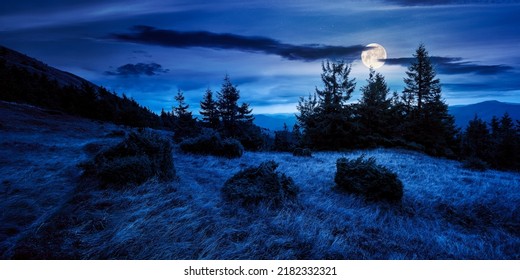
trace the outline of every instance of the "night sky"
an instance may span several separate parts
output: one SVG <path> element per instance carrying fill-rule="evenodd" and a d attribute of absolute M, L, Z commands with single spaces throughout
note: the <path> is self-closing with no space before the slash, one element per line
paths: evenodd
<path fill-rule="evenodd" d="M 157 0 L 65 0 L 43 1 L 8 0 L 0 2 L 0 44 L 36 58 L 54 67 L 73 73 L 120 94 L 124 93 L 156 112 L 164 108 L 170 111 L 177 89 L 183 90 L 191 109 L 198 115 L 199 103 L 206 88 L 218 91 L 226 73 L 240 90 L 242 101 L 250 103 L 254 113 L 284 113 L 295 112 L 298 98 L 313 92 L 316 86 L 320 87 L 321 61 L 325 59 L 342 59 L 352 64 L 352 77 L 356 78 L 357 86 L 352 102 L 360 98 L 359 90 L 368 77 L 368 69 L 360 62 L 360 53 L 368 43 L 378 43 L 384 46 L 389 56 L 385 65 L 377 70 L 384 75 L 392 91 L 403 91 L 405 72 L 418 45 L 423 42 L 432 58 L 443 87 L 443 95 L 449 105 L 474 103 L 486 100 L 497 100 L 507 102 L 520 102 L 520 1 L 456 1 L 359 0 L 355 1 L 261 0 L 246 1 L 236 0 L 214 1 L 190 0 L 165 1 Z"/>

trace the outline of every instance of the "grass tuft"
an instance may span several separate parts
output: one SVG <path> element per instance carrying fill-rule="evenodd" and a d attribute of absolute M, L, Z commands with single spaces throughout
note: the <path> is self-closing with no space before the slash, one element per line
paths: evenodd
<path fill-rule="evenodd" d="M 489 164 L 482 160 L 476 157 L 471 157 L 465 160 L 464 160 L 462 164 L 464 168 L 471 170 L 480 171 L 484 171 L 488 169 L 489 168 Z"/>
<path fill-rule="evenodd" d="M 164 181 L 173 179 L 176 175 L 172 156 L 172 151 L 173 147 L 169 141 L 151 132 L 142 131 L 130 133 L 121 143 L 100 152 L 90 161 L 81 165 L 85 172 L 84 174 L 98 179 L 103 187 L 108 187 L 123 188 L 140 184 L 155 176 Z"/>
<path fill-rule="evenodd" d="M 244 149 L 242 145 L 238 140 L 229 138 L 222 139 L 219 133 L 215 131 L 210 129 L 206 129 L 202 134 L 196 137 L 187 139 L 181 142 L 180 145 L 181 150 L 187 153 L 206 155 L 212 155 L 229 158 L 237 158 L 242 156 Z"/>
<path fill-rule="evenodd" d="M 294 156 L 303 157 L 312 157 L 312 153 L 310 149 L 306 148 L 296 148 L 293 150 L 293 154 Z"/>
<path fill-rule="evenodd" d="M 278 165 L 275 161 L 264 161 L 259 166 L 247 168 L 237 173 L 225 182 L 222 191 L 226 199 L 240 201 L 247 204 L 252 203 L 257 203 L 263 201 L 274 202 L 272 203 L 279 204 L 289 199 L 295 198 L 298 192 L 298 188 L 294 183 L 292 178 L 275 171 Z"/>
<path fill-rule="evenodd" d="M 335 182 L 338 189 L 353 193 L 362 195 L 368 199 L 378 201 L 382 200 L 394 202 L 400 201 L 403 195 L 403 183 L 398 179 L 397 175 L 384 166 L 378 165 L 373 157 L 366 159 L 362 155 L 356 159 L 350 160 L 346 158 L 341 158 L 337 160 L 336 165 L 337 169 L 335 177 Z"/>

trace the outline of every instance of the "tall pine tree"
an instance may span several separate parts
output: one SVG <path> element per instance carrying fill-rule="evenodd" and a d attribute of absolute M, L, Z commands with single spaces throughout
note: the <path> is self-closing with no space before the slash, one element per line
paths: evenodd
<path fill-rule="evenodd" d="M 421 44 L 414 55 L 415 59 L 406 72 L 407 76 L 404 80 L 406 85 L 403 94 L 405 98 L 411 105 L 411 111 L 407 118 L 410 129 L 408 136 L 409 140 L 416 142 L 424 146 L 427 152 L 434 155 L 453 156 L 453 150 L 456 145 L 456 138 L 457 130 L 454 123 L 454 118 L 448 112 L 448 107 L 442 98 L 440 82 L 436 74 L 425 46 Z"/>
<path fill-rule="evenodd" d="M 497 167 L 505 169 L 511 169 L 520 170 L 520 160 L 519 156 L 520 150 L 520 140 L 516 131 L 513 120 L 507 112 L 500 119 L 499 125 L 500 124 L 497 142 L 495 160 Z"/>
<path fill-rule="evenodd" d="M 352 111 L 350 106 L 346 103 L 350 98 L 355 86 L 355 80 L 349 78 L 351 66 L 341 61 L 332 63 L 328 61 L 322 63 L 322 72 L 321 77 L 323 84 L 323 89 L 316 88 L 316 100 L 311 97 L 307 100 L 301 98 L 297 108 L 300 112 L 298 119 L 303 130 L 305 140 L 307 145 L 318 149 L 335 150 L 341 148 L 351 147 L 354 141 L 353 140 L 354 129 L 352 125 Z"/>
<path fill-rule="evenodd" d="M 245 103 L 238 105 L 238 101 L 240 98 L 240 93 L 236 86 L 233 85 L 228 75 L 226 75 L 220 91 L 218 93 L 217 107 L 221 121 L 221 133 L 226 137 L 231 137 L 239 140 L 246 149 L 251 150 L 257 150 L 261 148 L 263 144 L 263 137 L 260 128 L 253 124 L 254 118 L 252 114 L 252 109 L 249 108 L 249 104 Z"/>
<path fill-rule="evenodd" d="M 205 125 L 208 127 L 215 129 L 219 128 L 220 122 L 219 115 L 218 106 L 217 102 L 213 98 L 213 92 L 208 88 L 204 94 L 203 99 L 200 103 L 200 109 L 201 107 L 200 114 L 202 115 L 202 119 Z"/>
<path fill-rule="evenodd" d="M 245 103 L 242 103 L 240 107 L 238 109 L 238 117 L 237 119 L 239 123 L 249 125 L 253 123 L 254 119 L 254 117 L 252 113 L 252 109 L 250 107 L 249 109 L 249 104 Z"/>
<path fill-rule="evenodd" d="M 473 120 L 470 121 L 462 137 L 462 150 L 461 152 L 463 157 L 475 157 L 485 161 L 489 161 L 489 157 L 491 150 L 491 142 L 489 130 L 486 123 L 476 115 L 475 115 Z"/>
<path fill-rule="evenodd" d="M 191 116 L 191 112 L 188 111 L 189 105 L 185 103 L 185 99 L 184 94 L 180 88 L 174 98 L 177 102 L 177 106 L 173 108 L 174 115 L 178 118 L 189 116 Z"/>
<path fill-rule="evenodd" d="M 422 114 L 424 104 L 430 102 L 435 96 L 441 93 L 440 79 L 435 78 L 436 74 L 424 44 L 420 44 L 414 55 L 415 61 L 408 67 L 408 71 L 406 73 L 408 77 L 404 79 L 405 85 L 406 85 L 403 93 L 407 98 L 411 104 L 415 105 L 415 112 L 418 116 Z"/>
<path fill-rule="evenodd" d="M 236 135 L 237 130 L 238 126 L 238 122 L 239 110 L 238 101 L 240 97 L 239 90 L 232 83 L 228 75 L 226 75 L 220 91 L 218 93 L 218 99 L 217 103 L 218 109 L 222 123 L 223 129 L 228 135 L 232 137 Z"/>
<path fill-rule="evenodd" d="M 392 115 L 391 106 L 391 99 L 387 98 L 390 91 L 384 78 L 380 73 L 376 73 L 371 67 L 366 85 L 361 88 L 362 96 L 356 107 L 356 115 L 361 127 L 360 128 L 360 133 L 361 137 L 377 145 L 384 139 L 381 138 L 391 138 L 391 126 L 393 122 L 391 119 Z M 364 143 L 368 141 L 360 141 Z"/>
<path fill-rule="evenodd" d="M 175 118 L 174 129 L 175 134 L 174 138 L 176 141 L 180 141 L 185 138 L 194 136 L 198 133 L 198 129 L 196 121 L 193 117 L 191 112 L 188 111 L 189 105 L 185 103 L 185 98 L 183 92 L 179 89 L 175 98 L 177 102 L 177 106 L 173 108 L 173 114 Z"/>
<path fill-rule="evenodd" d="M 275 131 L 274 145 L 274 149 L 278 151 L 286 151 L 284 152 L 292 151 L 294 148 L 292 136 L 288 129 L 286 123 L 284 123 L 283 130 L 279 131 Z"/>

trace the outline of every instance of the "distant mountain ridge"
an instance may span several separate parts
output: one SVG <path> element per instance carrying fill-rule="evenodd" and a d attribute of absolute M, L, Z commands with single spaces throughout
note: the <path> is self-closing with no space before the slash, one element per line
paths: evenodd
<path fill-rule="evenodd" d="M 460 105 L 450 106 L 449 109 L 450 114 L 455 115 L 456 125 L 462 128 L 465 128 L 470 120 L 471 120 L 476 116 L 487 122 L 491 120 L 493 116 L 502 117 L 506 112 L 510 115 L 513 120 L 520 120 L 520 103 L 509 103 L 493 100 L 473 104 L 465 105 Z"/>
<path fill-rule="evenodd" d="M 291 130 L 296 122 L 296 118 L 294 113 L 290 113 L 288 114 L 259 114 L 255 115 L 254 123 L 262 128 L 266 128 L 273 131 L 283 130 L 284 123 L 286 124 L 289 130 Z"/>
<path fill-rule="evenodd" d="M 484 121 L 489 122 L 493 116 L 502 117 L 507 112 L 513 120 L 520 120 L 520 103 L 507 103 L 494 100 L 491 100 L 473 104 L 449 106 L 449 113 L 454 116 L 456 125 L 461 128 L 465 128 L 470 120 L 476 115 Z M 270 129 L 270 130 L 274 131 L 283 129 L 283 124 L 286 123 L 290 131 L 297 120 L 294 113 L 292 114 L 261 114 L 255 115 L 255 124 L 261 127 Z"/>

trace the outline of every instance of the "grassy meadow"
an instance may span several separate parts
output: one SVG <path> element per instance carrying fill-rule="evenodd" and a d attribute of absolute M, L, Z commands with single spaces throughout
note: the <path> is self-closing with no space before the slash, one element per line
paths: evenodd
<path fill-rule="evenodd" d="M 135 187 L 118 189 L 100 188 L 82 176 L 78 164 L 92 158 L 97 151 L 118 143 L 129 129 L 60 115 L 20 105 L 14 106 L 0 105 L 1 120 L 0 181 L 0 258 L 5 259 L 520 259 L 520 174 L 490 170 L 481 172 L 464 169 L 460 162 L 430 157 L 420 153 L 394 149 L 381 149 L 345 152 L 317 152 L 310 158 L 296 157 L 288 153 L 262 152 L 245 152 L 243 156 L 235 159 L 185 154 L 176 146 L 173 155 L 177 179 L 165 182 L 153 179 Z M 337 159 L 341 157 L 355 158 L 363 154 L 375 158 L 377 162 L 395 172 L 404 185 L 404 194 L 400 204 L 366 201 L 361 197 L 336 190 L 333 185 Z M 278 206 L 267 203 L 246 205 L 224 199 L 221 192 L 224 182 L 242 169 L 259 164 L 267 160 L 279 162 L 278 171 L 292 177 L 300 192 L 295 200 Z M 172 137 L 167 133 L 161 132 L 164 137 Z"/>

